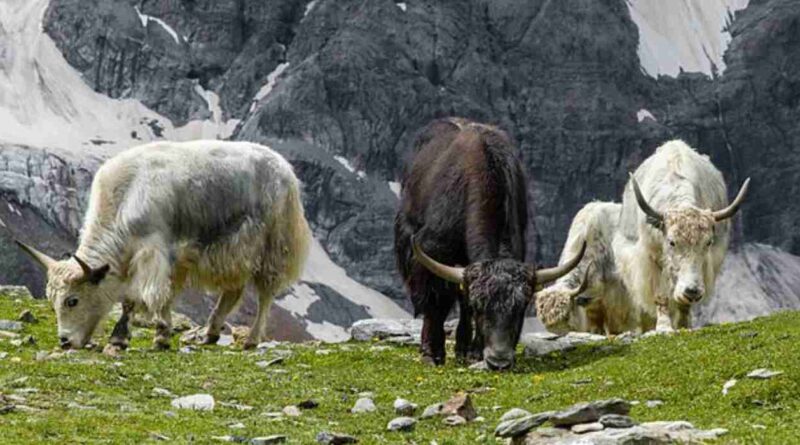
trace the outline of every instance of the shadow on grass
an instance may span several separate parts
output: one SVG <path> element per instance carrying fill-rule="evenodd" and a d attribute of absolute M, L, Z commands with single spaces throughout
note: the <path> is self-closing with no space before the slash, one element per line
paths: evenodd
<path fill-rule="evenodd" d="M 618 343 L 607 343 L 596 345 L 582 345 L 570 351 L 562 352 L 554 352 L 544 356 L 534 357 L 527 357 L 519 353 L 517 363 L 511 373 L 516 374 L 542 373 L 562 371 L 567 369 L 580 367 L 611 356 L 623 356 L 628 353 L 630 345 Z"/>

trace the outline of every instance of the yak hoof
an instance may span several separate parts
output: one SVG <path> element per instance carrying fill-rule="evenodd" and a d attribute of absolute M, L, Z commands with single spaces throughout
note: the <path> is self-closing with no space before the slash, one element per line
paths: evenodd
<path fill-rule="evenodd" d="M 127 338 L 116 337 L 112 337 L 109 341 L 110 345 L 120 349 L 121 350 L 125 350 L 129 347 L 129 342 Z"/>
<path fill-rule="evenodd" d="M 423 355 L 422 354 L 421 361 L 424 365 L 435 366 L 439 366 L 444 365 L 445 361 L 444 357 L 433 357 L 429 355 Z"/>
<path fill-rule="evenodd" d="M 218 340 L 220 339 L 220 335 L 213 335 L 209 334 L 204 337 L 204 338 L 202 342 L 203 345 L 213 345 L 217 344 Z"/>

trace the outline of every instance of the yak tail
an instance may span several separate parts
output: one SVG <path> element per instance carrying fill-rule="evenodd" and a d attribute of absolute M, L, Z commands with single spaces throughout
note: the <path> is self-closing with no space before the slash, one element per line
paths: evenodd
<path fill-rule="evenodd" d="M 304 213 L 299 183 L 294 177 L 288 187 L 283 209 L 283 214 L 278 219 L 278 224 L 282 225 L 277 232 L 281 238 L 277 246 L 281 251 L 277 254 L 286 258 L 281 275 L 281 288 L 287 287 L 299 280 L 302 274 L 309 252 L 312 235 Z"/>

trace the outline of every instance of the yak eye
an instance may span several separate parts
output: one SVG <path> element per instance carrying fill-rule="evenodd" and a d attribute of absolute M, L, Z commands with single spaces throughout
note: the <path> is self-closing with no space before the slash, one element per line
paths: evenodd
<path fill-rule="evenodd" d="M 78 303 L 78 298 L 76 297 L 69 297 L 65 302 L 66 306 L 71 308 L 76 306 Z"/>
<path fill-rule="evenodd" d="M 676 244 L 675 244 L 674 240 L 669 240 L 669 244 L 671 247 L 675 247 Z"/>

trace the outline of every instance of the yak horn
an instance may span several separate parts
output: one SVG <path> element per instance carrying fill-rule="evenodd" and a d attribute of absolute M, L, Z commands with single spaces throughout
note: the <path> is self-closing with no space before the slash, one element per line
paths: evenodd
<path fill-rule="evenodd" d="M 15 243 L 24 251 L 30 255 L 36 262 L 46 269 L 50 269 L 57 261 L 40 251 L 30 246 L 15 239 Z"/>
<path fill-rule="evenodd" d="M 744 182 L 739 191 L 736 197 L 732 203 L 727 207 L 723 209 L 713 212 L 714 219 L 718 222 L 730 218 L 737 212 L 739 207 L 743 201 L 747 193 L 749 188 L 750 178 L 747 178 Z"/>
<path fill-rule="evenodd" d="M 411 241 L 414 256 L 415 260 L 422 265 L 432 273 L 441 278 L 452 283 L 463 284 L 464 268 L 448 266 L 440 263 L 427 256 L 418 245 L 414 236 L 412 236 Z"/>
<path fill-rule="evenodd" d="M 71 255 L 80 266 L 83 272 L 85 277 L 89 277 L 93 275 L 94 271 L 88 264 L 76 255 Z"/>
<path fill-rule="evenodd" d="M 554 281 L 568 273 L 577 266 L 583 257 L 587 247 L 585 240 L 579 253 L 562 265 L 551 268 L 537 270 L 535 273 L 537 283 L 544 283 Z"/>
<path fill-rule="evenodd" d="M 577 297 L 583 293 L 588 289 L 589 268 L 587 267 L 586 271 L 585 271 L 583 279 L 579 287 L 579 288 L 572 292 L 571 297 L 572 298 L 573 298 Z"/>
<path fill-rule="evenodd" d="M 647 216 L 651 221 L 656 223 L 659 225 L 662 223 L 664 218 L 662 214 L 652 208 L 644 197 L 634 176 L 630 173 L 630 178 L 637 202 L 640 208 Z"/>

